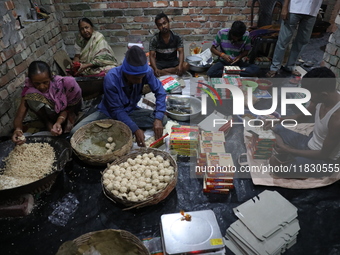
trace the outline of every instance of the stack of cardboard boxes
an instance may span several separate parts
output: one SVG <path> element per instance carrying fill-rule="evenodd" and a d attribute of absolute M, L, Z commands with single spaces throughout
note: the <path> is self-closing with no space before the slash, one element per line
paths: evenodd
<path fill-rule="evenodd" d="M 233 209 L 235 214 L 240 219 L 231 224 L 226 233 L 225 245 L 235 254 L 256 255 L 275 255 L 284 253 L 289 248 L 296 243 L 296 239 L 300 229 L 299 223 L 297 217 L 297 208 L 276 191 L 265 191 Z"/>
<path fill-rule="evenodd" d="M 170 142 L 170 148 L 178 153 L 178 155 L 191 156 L 197 156 L 199 139 L 198 140 L 199 133 L 199 129 L 197 126 L 179 125 L 175 125 L 171 127 Z"/>
<path fill-rule="evenodd" d="M 201 166 L 204 171 L 200 172 L 196 172 L 196 174 L 200 175 L 204 178 L 203 183 L 203 191 L 206 193 L 213 193 L 228 194 L 233 187 L 233 178 L 235 170 L 232 158 L 230 153 L 226 153 L 225 148 L 225 133 L 222 131 L 206 131 L 202 130 L 200 134 L 200 151 L 199 156 L 197 161 L 197 165 Z"/>
<path fill-rule="evenodd" d="M 264 130 L 261 128 L 254 128 L 250 130 L 246 130 L 251 134 L 251 138 L 250 141 L 247 146 L 250 151 L 253 158 L 256 159 L 268 159 L 270 158 L 272 154 L 273 146 L 275 145 L 276 139 L 274 133 L 270 130 Z"/>

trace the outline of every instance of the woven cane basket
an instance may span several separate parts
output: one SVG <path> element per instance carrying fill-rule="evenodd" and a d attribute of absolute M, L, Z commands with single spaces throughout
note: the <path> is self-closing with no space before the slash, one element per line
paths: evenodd
<path fill-rule="evenodd" d="M 100 120 L 94 121 L 83 126 L 76 131 L 71 138 L 71 145 L 76 155 L 83 161 L 91 165 L 103 166 L 128 153 L 131 149 L 133 141 L 132 140 L 132 133 L 129 127 L 122 122 L 111 119 Z M 112 137 L 116 145 L 115 149 L 111 152 L 108 153 L 105 146 L 109 137 Z"/>
<path fill-rule="evenodd" d="M 152 148 L 144 148 L 144 147 L 135 150 L 132 152 L 116 160 L 106 168 L 102 174 L 102 185 L 103 191 L 107 198 L 116 203 L 116 202 L 122 204 L 126 207 L 122 210 L 128 210 L 134 208 L 139 208 L 151 205 L 157 204 L 168 196 L 175 187 L 177 182 L 178 172 L 177 168 L 177 164 L 173 157 L 167 152 L 158 149 Z M 129 159 L 136 159 L 136 156 L 146 154 L 144 153 L 150 154 L 148 153 L 153 153 L 155 157 L 159 155 L 165 160 L 169 160 L 170 164 L 173 168 L 174 173 L 172 177 L 166 186 L 153 195 L 148 197 L 144 200 L 140 201 L 133 201 L 129 200 L 125 197 L 121 198 L 115 195 L 111 191 L 107 189 L 103 182 L 104 177 L 103 177 L 105 173 L 109 170 L 111 166 L 120 164 L 125 162 Z"/>
<path fill-rule="evenodd" d="M 148 250 L 144 245 L 143 242 L 134 235 L 127 231 L 121 230 L 108 229 L 92 232 L 87 233 L 77 238 L 72 241 L 68 241 L 62 244 L 59 249 L 56 255 L 81 255 L 85 254 L 118 255 L 148 255 L 150 254 Z"/>

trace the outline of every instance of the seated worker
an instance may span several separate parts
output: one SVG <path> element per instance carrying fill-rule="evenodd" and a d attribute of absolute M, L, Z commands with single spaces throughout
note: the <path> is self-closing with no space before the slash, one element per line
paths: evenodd
<path fill-rule="evenodd" d="M 73 60 L 73 66 L 80 63 L 80 66 L 77 72 L 74 73 L 74 76 L 89 76 L 93 75 L 100 76 L 105 76 L 108 70 L 118 65 L 113 51 L 101 33 L 94 30 L 92 22 L 87 18 L 83 18 L 78 21 L 78 26 L 80 34 L 77 36 L 75 44 L 75 56 Z"/>
<path fill-rule="evenodd" d="M 22 123 L 29 109 L 36 114 L 39 119 L 44 122 L 48 130 L 55 136 L 57 136 L 70 131 L 76 121 L 78 112 L 81 108 L 82 102 L 82 96 L 80 87 L 73 77 L 52 76 L 50 68 L 48 64 L 42 61 L 34 61 L 29 65 L 28 72 L 28 77 L 25 81 L 25 85 L 22 92 L 22 99 L 14 120 L 14 132 L 11 140 L 17 144 L 22 144 L 26 141 L 17 138 L 23 135 L 23 125 Z"/>
<path fill-rule="evenodd" d="M 260 69 L 257 65 L 245 63 L 242 58 L 247 56 L 249 51 L 251 48 L 251 42 L 248 31 L 246 31 L 246 25 L 241 21 L 234 21 L 230 29 L 223 29 L 218 32 L 214 40 L 211 48 L 211 52 L 216 55 L 219 56 L 219 60 L 212 66 L 211 66 L 207 72 L 207 76 L 221 78 L 223 74 L 224 66 L 229 66 L 233 65 L 238 66 L 243 69 L 240 73 L 241 77 L 248 77 L 257 76 Z"/>
<path fill-rule="evenodd" d="M 326 165 L 326 169 L 333 167 L 335 163 L 340 163 L 340 95 L 336 89 L 336 83 L 335 74 L 329 69 L 325 67 L 320 67 L 311 70 L 301 79 L 302 87 L 310 91 L 311 95 L 310 105 L 308 106 L 308 110 L 315 118 L 315 122 L 312 133 L 308 136 L 306 136 L 285 128 L 280 124 L 274 126 L 273 130 L 276 135 L 276 150 L 278 154 L 271 157 L 270 164 L 274 166 L 281 165 L 277 159 L 281 156 L 290 156 L 291 160 L 284 165 L 291 165 L 302 166 L 302 172 L 305 166 L 314 167 Z M 306 177 L 309 173 L 300 173 L 300 168 L 296 168 L 297 172 L 292 174 L 292 178 Z M 301 113 L 292 117 L 286 117 L 286 119 L 293 119 L 300 121 L 306 116 Z M 308 175 L 313 177 L 320 173 L 315 172 Z"/>
<path fill-rule="evenodd" d="M 181 37 L 172 31 L 170 30 L 169 19 L 167 15 L 162 12 L 155 17 L 155 23 L 160 32 L 155 34 L 151 39 L 149 48 L 150 54 L 150 64 L 153 69 L 156 76 L 161 76 L 165 75 L 174 74 L 180 76 L 189 69 L 189 64 L 186 62 L 184 62 L 184 54 L 183 41 Z"/>
<path fill-rule="evenodd" d="M 98 106 L 98 110 L 87 117 L 75 126 L 71 132 L 71 135 L 80 127 L 93 121 L 101 119 L 113 119 L 121 121 L 127 125 L 135 136 L 138 146 L 145 147 L 145 138 L 143 129 L 153 128 L 155 135 L 155 139 L 159 139 L 163 134 L 163 130 L 167 120 L 164 114 L 166 110 L 166 102 L 165 104 L 166 93 L 160 81 L 155 76 L 153 70 L 149 67 L 146 56 L 143 50 L 137 46 L 132 46 L 127 52 L 124 60 L 122 66 L 111 69 L 104 78 L 104 93 L 103 98 Z M 155 94 L 156 102 L 156 106 L 154 111 L 146 109 L 139 108 L 137 104 L 141 98 L 144 84 L 149 84 L 151 91 Z"/>

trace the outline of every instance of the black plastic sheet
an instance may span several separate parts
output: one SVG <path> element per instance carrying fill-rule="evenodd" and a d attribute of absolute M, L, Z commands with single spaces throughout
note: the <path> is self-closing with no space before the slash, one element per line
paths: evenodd
<path fill-rule="evenodd" d="M 0 240 L 1 254 L 18 254 L 51 255 L 56 253 L 59 247 L 63 242 L 74 239 L 88 232 L 111 228 L 129 231 L 141 239 L 160 236 L 160 217 L 164 214 L 180 212 L 180 210 L 193 211 L 211 209 L 215 213 L 222 235 L 225 235 L 226 230 L 237 218 L 233 212 L 233 208 L 252 198 L 266 189 L 277 191 L 298 208 L 298 218 L 301 229 L 297 239 L 297 243 L 286 252 L 287 255 L 330 255 L 340 254 L 340 182 L 322 188 L 305 190 L 296 190 L 274 187 L 254 186 L 250 177 L 241 179 L 236 176 L 234 180 L 235 189 L 227 195 L 215 194 L 205 194 L 202 190 L 202 179 L 190 178 L 190 160 L 185 157 L 178 156 L 178 182 L 176 187 L 165 200 L 156 205 L 138 209 L 123 211 L 124 207 L 109 200 L 102 192 L 101 179 L 101 172 L 104 168 L 86 165 L 74 156 L 74 160 L 67 164 L 64 171 L 60 174 L 51 190 L 36 197 L 35 207 L 30 215 L 21 218 L 5 219 L 0 219 Z M 69 193 L 79 202 L 75 210 L 69 218 L 65 226 L 57 225 L 48 220 L 53 213 L 53 206 Z M 228 134 L 226 147 L 227 152 L 231 152 L 236 166 L 238 156 L 245 151 L 243 136 L 243 128 L 235 125 Z M 267 108 L 269 103 L 264 101 L 262 107 Z"/>

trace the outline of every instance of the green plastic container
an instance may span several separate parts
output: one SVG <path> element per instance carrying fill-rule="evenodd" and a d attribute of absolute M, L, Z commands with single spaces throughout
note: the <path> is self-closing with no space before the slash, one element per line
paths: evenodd
<path fill-rule="evenodd" d="M 253 81 L 247 80 L 242 80 L 242 83 L 243 87 L 251 87 L 253 92 L 254 92 L 257 87 L 258 87 L 258 83 L 257 83 Z"/>

